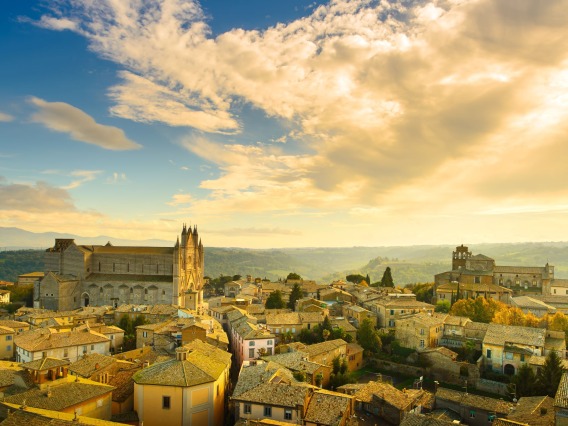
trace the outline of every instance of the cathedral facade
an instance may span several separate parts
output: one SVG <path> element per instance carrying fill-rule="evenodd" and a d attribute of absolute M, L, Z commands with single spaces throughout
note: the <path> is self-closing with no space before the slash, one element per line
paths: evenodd
<path fill-rule="evenodd" d="M 110 242 L 105 245 L 77 245 L 73 239 L 56 239 L 54 246 L 46 250 L 44 259 L 46 276 L 34 286 L 34 307 L 56 310 L 70 310 L 86 306 L 118 306 L 124 304 L 171 304 L 190 309 L 197 310 L 201 307 L 204 265 L 204 250 L 196 228 L 187 227 L 184 225 L 175 245 L 171 247 L 145 247 L 113 246 Z"/>

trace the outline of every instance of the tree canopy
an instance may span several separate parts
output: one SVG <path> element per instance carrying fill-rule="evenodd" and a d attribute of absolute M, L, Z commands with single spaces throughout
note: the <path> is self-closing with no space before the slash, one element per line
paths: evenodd
<path fill-rule="evenodd" d="M 357 339 L 359 344 L 367 351 L 374 353 L 380 352 L 382 348 L 382 342 L 379 336 L 378 332 L 375 328 L 371 319 L 367 318 L 361 322 L 357 335 Z"/>
<path fill-rule="evenodd" d="M 296 307 L 295 308 L 296 302 L 296 301 L 302 298 L 303 297 L 303 293 L 301 288 L 298 283 L 295 283 L 290 294 L 288 304 L 288 308 L 291 309 L 295 311 Z"/>
<path fill-rule="evenodd" d="M 282 293 L 278 290 L 276 290 L 269 295 L 266 301 L 265 306 L 267 309 L 280 309 L 285 308 L 286 305 L 282 297 Z"/>
<path fill-rule="evenodd" d="M 385 270 L 381 279 L 381 287 L 394 287 L 394 282 L 392 277 L 391 268 L 387 266 Z"/>
<path fill-rule="evenodd" d="M 366 279 L 366 277 L 360 274 L 350 274 L 346 276 L 346 281 L 351 282 L 355 284 L 359 284 L 362 281 Z"/>
<path fill-rule="evenodd" d="M 551 397 L 554 397 L 558 388 L 563 372 L 562 360 L 555 351 L 551 351 L 546 358 L 543 366 L 537 373 L 537 382 L 542 392 Z"/>
<path fill-rule="evenodd" d="M 290 272 L 287 277 L 286 279 L 289 280 L 300 280 L 303 278 L 300 275 L 294 272 Z"/>

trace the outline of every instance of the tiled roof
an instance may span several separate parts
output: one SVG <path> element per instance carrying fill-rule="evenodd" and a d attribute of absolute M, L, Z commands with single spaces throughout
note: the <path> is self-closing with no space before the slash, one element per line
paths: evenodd
<path fill-rule="evenodd" d="M 116 372 L 110 379 L 108 384 L 111 386 L 116 387 L 112 394 L 112 400 L 116 402 L 123 402 L 127 399 L 133 394 L 134 390 L 134 382 L 131 377 L 139 370 L 134 368 L 133 369 L 121 371 Z"/>
<path fill-rule="evenodd" d="M 468 323 L 472 322 L 470 318 L 466 317 L 450 315 L 448 315 L 445 320 L 443 324 L 450 325 L 454 325 L 463 326 Z"/>
<path fill-rule="evenodd" d="M 555 424 L 554 413 L 554 399 L 547 396 L 535 396 L 533 397 L 522 397 L 514 407 L 510 414 L 506 417 L 509 420 L 526 423 L 532 426 L 552 426 Z"/>
<path fill-rule="evenodd" d="M 22 368 L 30 370 L 41 371 L 64 366 L 69 365 L 69 361 L 59 359 L 50 357 L 47 357 L 21 364 L 20 364 Z"/>
<path fill-rule="evenodd" d="M 238 399 L 239 401 L 252 402 L 259 404 L 276 405 L 276 406 L 296 408 L 297 405 L 303 405 L 306 396 L 310 391 L 310 387 L 302 385 L 283 383 L 275 383 L 270 382 L 263 383 L 249 390 L 244 392 L 237 397 L 233 396 L 233 399 Z"/>
<path fill-rule="evenodd" d="M 81 379 L 81 380 L 57 385 L 50 388 L 51 396 L 47 396 L 46 390 L 42 390 L 35 388 L 13 395 L 4 397 L 6 402 L 21 404 L 25 401 L 28 406 L 52 410 L 60 411 L 68 407 L 76 405 L 93 398 L 99 397 L 111 392 L 114 388 L 110 386 L 104 385 L 88 380 Z"/>
<path fill-rule="evenodd" d="M 29 328 L 30 324 L 26 322 L 17 321 L 9 320 L 0 320 L 0 326 L 7 327 L 11 328 L 15 330 L 22 328 Z"/>
<path fill-rule="evenodd" d="M 537 328 L 505 325 L 490 323 L 488 326 L 483 343 L 503 346 L 506 344 L 520 344 L 540 347 L 544 347 L 546 330 Z"/>
<path fill-rule="evenodd" d="M 455 426 L 452 420 L 438 419 L 432 416 L 427 416 L 423 414 L 411 413 L 407 413 L 404 418 L 400 424 L 400 426 Z"/>
<path fill-rule="evenodd" d="M 514 304 L 521 308 L 532 309 L 545 309 L 551 312 L 557 310 L 554 306 L 549 305 L 542 301 L 528 296 L 519 296 L 517 297 L 513 297 L 512 300 Z"/>
<path fill-rule="evenodd" d="M 508 414 L 513 406 L 513 404 L 502 400 L 453 390 L 446 388 L 438 387 L 436 394 L 436 399 L 439 399 L 458 403 L 464 406 L 480 409 L 491 412 L 493 411 L 499 414 Z"/>
<path fill-rule="evenodd" d="M 73 363 L 69 367 L 69 371 L 79 375 L 86 378 L 90 377 L 97 371 L 103 369 L 116 362 L 118 360 L 112 357 L 96 353 L 92 353 L 84 356 L 80 359 Z"/>
<path fill-rule="evenodd" d="M 205 383 L 216 381 L 219 377 L 231 364 L 220 361 L 220 357 L 214 355 L 210 352 L 205 352 L 201 350 L 194 350 L 187 354 L 187 358 L 184 360 L 175 359 L 152 365 L 138 372 L 133 376 L 133 380 L 138 384 L 190 387 Z M 222 351 L 210 345 L 208 345 L 216 351 Z"/>
<path fill-rule="evenodd" d="M 302 324 L 306 323 L 310 323 L 319 322 L 323 321 L 324 317 L 321 312 L 299 312 L 299 317 Z"/>
<path fill-rule="evenodd" d="M 342 329 L 347 333 L 352 332 L 356 332 L 357 330 L 347 319 L 343 318 L 335 318 L 330 319 L 333 328 L 334 327 L 336 326 Z"/>
<path fill-rule="evenodd" d="M 424 394 L 425 391 L 414 389 L 409 389 L 404 392 L 387 383 L 381 382 L 369 382 L 356 391 L 354 395 L 356 399 L 362 402 L 367 403 L 371 402 L 374 398 L 378 398 L 384 401 L 400 410 L 403 410 Z"/>
<path fill-rule="evenodd" d="M 555 395 L 554 406 L 566 409 L 568 409 L 568 372 L 564 372 Z"/>
<path fill-rule="evenodd" d="M 469 283 L 459 283 L 459 287 L 460 291 L 486 292 L 493 293 L 512 293 L 512 290 L 495 284 Z M 436 291 L 451 292 L 457 291 L 458 285 L 455 281 L 437 286 Z"/>
<path fill-rule="evenodd" d="M 349 407 L 352 399 L 350 396 L 343 394 L 321 390 L 314 393 L 310 400 L 304 419 L 305 422 L 311 422 L 320 425 L 326 425 L 333 426 L 337 425 L 342 418 Z"/>
<path fill-rule="evenodd" d="M 559 287 L 568 288 L 568 279 L 554 279 L 550 284 L 551 287 Z"/>
<path fill-rule="evenodd" d="M 326 366 L 318 363 L 312 362 L 307 360 L 307 354 L 302 352 L 289 352 L 281 354 L 263 357 L 264 360 L 268 361 L 272 361 L 277 363 L 293 371 L 303 371 L 309 374 L 313 374 L 319 369 Z"/>
<path fill-rule="evenodd" d="M 298 312 L 289 312 L 291 313 L 269 314 L 266 315 L 266 324 L 271 326 L 288 325 L 300 325 L 301 323 L 300 317 Z"/>
<path fill-rule="evenodd" d="M 348 343 L 347 346 L 347 354 L 351 355 L 353 354 L 360 353 L 364 351 L 363 347 L 356 343 Z"/>
<path fill-rule="evenodd" d="M 23 333 L 14 337 L 14 344 L 30 352 L 34 352 L 57 348 L 68 347 L 106 342 L 110 342 L 109 338 L 101 334 L 88 330 L 64 332 L 55 332 L 50 329 L 34 329 Z"/>
<path fill-rule="evenodd" d="M 546 274 L 546 267 L 535 267 L 513 266 L 495 266 L 494 271 L 495 273 L 522 274 Z"/>
<path fill-rule="evenodd" d="M 10 386 L 14 384 L 15 376 L 18 370 L 12 369 L 0 369 L 0 388 L 2 388 Z"/>
<path fill-rule="evenodd" d="M 6 419 L 0 423 L 3 426 L 19 426 L 23 425 L 32 426 L 122 426 L 126 426 L 127 424 L 114 422 L 83 416 L 77 416 L 75 420 L 75 414 L 59 412 L 57 411 L 40 409 L 28 406 L 24 410 L 20 404 L 14 404 L 3 402 L 2 404 L 10 410 L 10 413 Z"/>
<path fill-rule="evenodd" d="M 0 335 L 4 335 L 13 334 L 15 333 L 15 330 L 9 327 L 1 326 L 0 327 Z"/>
<path fill-rule="evenodd" d="M 248 366 L 242 368 L 239 374 L 238 380 L 233 392 L 233 399 L 261 384 L 266 383 L 276 378 L 282 382 L 296 382 L 291 371 L 279 364 L 270 361 L 264 364 L 264 362 Z"/>
<path fill-rule="evenodd" d="M 310 358 L 321 354 L 326 353 L 333 351 L 338 348 L 344 346 L 346 347 L 347 342 L 342 339 L 336 339 L 328 341 L 319 343 L 306 346 L 303 350 L 307 353 Z"/>

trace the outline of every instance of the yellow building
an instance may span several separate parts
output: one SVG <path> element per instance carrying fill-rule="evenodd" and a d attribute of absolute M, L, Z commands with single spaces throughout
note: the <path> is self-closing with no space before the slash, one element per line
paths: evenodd
<path fill-rule="evenodd" d="M 14 346 L 14 338 L 15 332 L 12 328 L 0 326 L 0 359 L 10 359 L 14 358 L 15 351 Z"/>
<path fill-rule="evenodd" d="M 133 377 L 135 383 L 134 394 L 134 408 L 137 412 L 140 422 L 144 422 L 144 426 L 163 425 L 190 425 L 199 426 L 224 424 L 225 402 L 230 381 L 229 374 L 231 363 L 231 354 L 199 340 L 196 340 L 190 344 L 176 349 L 176 359 L 155 364 L 136 373 Z"/>

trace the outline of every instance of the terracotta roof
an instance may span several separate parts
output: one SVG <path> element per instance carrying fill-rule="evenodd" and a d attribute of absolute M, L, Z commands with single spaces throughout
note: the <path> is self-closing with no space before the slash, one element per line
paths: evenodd
<path fill-rule="evenodd" d="M 540 310 L 544 309 L 548 311 L 553 312 L 557 309 L 553 306 L 549 305 L 542 301 L 528 296 L 518 296 L 511 299 L 514 305 L 518 306 L 519 308 L 532 309 L 540 309 Z"/>
<path fill-rule="evenodd" d="M 352 398 L 353 397 L 335 392 L 320 390 L 314 393 L 311 398 L 304 418 L 304 422 L 311 422 L 320 425 L 326 425 L 333 426 L 337 425 L 349 408 Z"/>
<path fill-rule="evenodd" d="M 491 323 L 488 326 L 483 343 L 503 346 L 506 344 L 519 344 L 544 347 L 546 330 L 542 329 L 528 327 L 504 325 Z"/>
<path fill-rule="evenodd" d="M 64 332 L 56 332 L 50 329 L 37 329 L 24 332 L 14 337 L 14 344 L 30 352 L 34 352 L 57 348 L 77 346 L 105 342 L 110 342 L 109 338 L 101 334 L 88 330 Z"/>
<path fill-rule="evenodd" d="M 298 312 L 289 312 L 291 313 L 267 314 L 266 317 L 266 324 L 271 326 L 290 325 L 301 325 L 301 320 Z"/>
<path fill-rule="evenodd" d="M 233 398 L 235 398 L 259 385 L 269 382 L 272 380 L 277 379 L 278 381 L 290 383 L 296 381 L 293 377 L 292 372 L 278 363 L 267 361 L 269 362 L 259 362 L 255 365 L 243 366 L 240 371 L 238 379 L 233 392 Z"/>
<path fill-rule="evenodd" d="M 427 392 L 422 390 L 414 389 L 409 389 L 404 392 L 387 383 L 376 381 L 378 382 L 369 382 L 356 391 L 354 395 L 357 400 L 367 403 L 371 402 L 375 398 L 382 400 L 400 410 L 404 410 L 415 401 Z"/>
<path fill-rule="evenodd" d="M 216 356 L 212 356 L 212 354 L 201 350 L 195 350 L 188 353 L 186 360 L 181 360 L 175 359 L 152 365 L 138 372 L 133 376 L 133 380 L 138 384 L 190 387 L 205 383 L 216 381 L 219 377 L 230 365 L 230 363 L 223 362 Z M 222 351 L 209 345 L 217 351 Z"/>
<path fill-rule="evenodd" d="M 72 406 L 76 405 L 93 398 L 99 397 L 111 392 L 114 388 L 110 386 L 104 385 L 89 380 L 82 379 L 76 381 L 60 384 L 50 387 L 51 396 L 47 396 L 46 390 L 42 390 L 35 388 L 13 395 L 4 397 L 6 402 L 21 404 L 25 401 L 27 405 L 33 407 L 59 411 Z"/>
<path fill-rule="evenodd" d="M 555 424 L 554 405 L 554 399 L 547 396 L 536 396 L 532 397 L 521 397 L 518 402 L 507 417 L 507 420 L 526 423 L 532 426 L 552 426 Z"/>
<path fill-rule="evenodd" d="M 15 330 L 9 327 L 1 326 L 0 327 L 0 335 L 2 335 L 15 334 Z"/>
<path fill-rule="evenodd" d="M 23 328 L 28 329 L 30 328 L 30 324 L 26 322 L 17 321 L 9 320 L 0 320 L 0 326 L 11 328 L 15 330 L 17 330 Z"/>
<path fill-rule="evenodd" d="M 344 346 L 346 349 L 347 342 L 342 339 L 335 339 L 328 341 L 319 343 L 306 346 L 303 350 L 307 353 L 310 358 L 321 354 L 330 352 L 338 348 Z"/>
<path fill-rule="evenodd" d="M 521 274 L 547 274 L 547 271 L 545 267 L 536 267 L 514 266 L 495 266 L 494 271 L 496 273 L 505 273 L 512 274 L 510 273 Z"/>
<path fill-rule="evenodd" d="M 310 387 L 303 385 L 283 383 L 263 383 L 249 390 L 244 392 L 237 397 L 233 396 L 233 399 L 238 399 L 239 401 L 252 402 L 259 404 L 276 405 L 276 406 L 296 408 L 297 405 L 303 405 L 306 397 L 310 391 Z"/>
<path fill-rule="evenodd" d="M 37 371 L 41 371 L 64 366 L 69 365 L 69 361 L 62 360 L 57 358 L 47 357 L 21 364 L 20 364 L 22 368 Z"/>
<path fill-rule="evenodd" d="M 460 291 L 488 292 L 491 293 L 512 293 L 512 290 L 495 284 L 468 283 L 459 283 Z M 438 285 L 435 291 L 440 292 L 438 291 L 448 292 L 457 291 L 458 284 L 454 282 Z"/>
<path fill-rule="evenodd" d="M 404 418 L 400 424 L 400 426 L 455 426 L 456 424 L 451 420 L 439 419 L 432 416 L 427 416 L 423 414 L 411 413 L 407 413 Z"/>
<path fill-rule="evenodd" d="M 73 363 L 69 367 L 69 371 L 70 371 L 83 377 L 88 378 L 92 376 L 96 371 L 103 369 L 116 362 L 118 360 L 112 357 L 96 353 L 91 354 L 85 355 L 80 359 Z"/>
<path fill-rule="evenodd" d="M 10 409 L 10 413 L 6 419 L 0 423 L 3 426 L 19 426 L 23 425 L 32 426 L 117 426 L 121 425 L 125 426 L 128 424 L 108 421 L 84 416 L 77 416 L 76 420 L 74 414 L 36 408 L 27 406 L 24 410 L 20 404 L 13 404 L 4 402 L 3 405 Z"/>
<path fill-rule="evenodd" d="M 508 414 L 513 406 L 513 404 L 502 400 L 458 391 L 446 388 L 438 387 L 435 398 L 458 403 L 464 406 L 480 409 L 491 412 L 495 412 L 499 414 Z"/>
<path fill-rule="evenodd" d="M 564 372 L 555 395 L 554 406 L 559 407 L 564 409 L 568 409 L 568 372 Z"/>
<path fill-rule="evenodd" d="M 262 357 L 265 361 L 272 361 L 277 363 L 293 371 L 303 371 L 309 374 L 314 374 L 318 370 L 323 367 L 327 367 L 327 366 L 307 360 L 307 354 L 302 352 L 289 352 L 287 353 L 274 355 Z"/>

